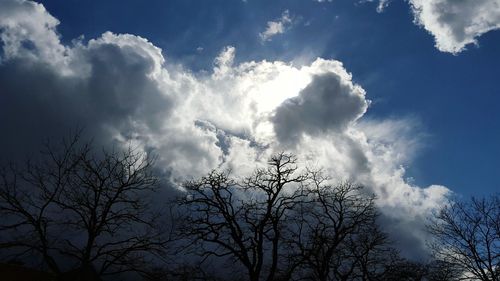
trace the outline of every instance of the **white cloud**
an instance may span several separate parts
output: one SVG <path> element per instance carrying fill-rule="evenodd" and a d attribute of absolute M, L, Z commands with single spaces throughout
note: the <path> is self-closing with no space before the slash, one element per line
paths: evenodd
<path fill-rule="evenodd" d="M 415 16 L 415 21 L 426 29 L 435 37 L 436 43 L 436 47 L 443 52 L 458 53 L 465 50 L 466 45 L 473 44 L 477 44 L 476 38 L 485 33 L 500 28 L 500 0 L 463 0 L 459 1 L 453 0 L 410 0 L 411 5 Z"/>
<path fill-rule="evenodd" d="M 267 41 L 271 41 L 273 37 L 279 34 L 285 33 L 290 27 L 292 23 L 292 18 L 291 18 L 288 10 L 285 10 L 282 14 L 280 18 L 274 21 L 269 21 L 268 20 L 266 30 L 260 33 L 259 32 L 259 36 L 263 42 Z"/>
<path fill-rule="evenodd" d="M 2 29 L 0 38 L 4 45 L 3 49 L 5 58 L 26 55 L 36 56 L 39 58 L 49 61 L 60 60 L 64 58 L 65 47 L 60 44 L 55 28 L 60 22 L 48 13 L 43 5 L 35 2 L 19 0 L 7 0 L 1 2 L 0 17 L 0 25 Z M 33 54 L 33 48 L 39 51 L 39 53 Z"/>
<path fill-rule="evenodd" d="M 415 23 L 421 26 L 434 36 L 436 48 L 443 52 L 447 52 L 457 54 L 465 50 L 468 45 L 473 44 L 478 45 L 477 38 L 489 31 L 495 30 L 500 28 L 500 0 L 408 0 L 414 15 L 414 19 Z M 388 0 L 380 0 L 378 9 L 381 10 L 388 4 Z"/>
<path fill-rule="evenodd" d="M 101 37 L 69 46 L 61 44 L 56 31 L 57 21 L 46 12 L 43 6 L 29 2 L 11 0 L 0 2 L 1 19 L 0 26 L 4 52 L 0 66 L 0 95 L 3 99 L 0 108 L 1 154 L 7 158 L 23 156 L 29 148 L 36 148 L 35 143 L 48 137 L 56 138 L 79 125 L 100 144 L 135 142 L 148 151 L 152 149 L 159 154 L 158 167 L 168 173 L 173 181 L 199 176 L 216 167 L 229 167 L 242 174 L 250 171 L 275 151 L 286 150 L 295 153 L 307 164 L 323 167 L 334 178 L 355 180 L 365 185 L 368 190 L 378 195 L 378 203 L 396 233 L 406 232 L 410 244 L 424 240 L 423 226 L 425 216 L 443 204 L 449 191 L 444 187 L 435 185 L 423 188 L 406 182 L 404 165 L 408 165 L 420 142 L 412 120 L 368 120 L 363 116 L 369 103 L 361 86 L 354 83 L 351 76 L 339 61 L 319 59 L 298 67 L 282 61 L 253 61 L 234 64 L 235 47 L 226 47 L 215 60 L 212 72 L 195 74 L 179 65 L 169 64 L 158 47 L 139 36 L 106 32 Z M 24 16 L 32 15 L 50 23 L 38 29 L 35 21 L 27 21 Z M 33 43 L 29 49 L 18 43 L 26 40 Z"/>
<path fill-rule="evenodd" d="M 390 0 L 379 0 L 379 3 L 377 7 L 377 12 L 381 13 L 389 4 L 390 2 Z M 370 0 L 372 1 L 374 0 Z"/>

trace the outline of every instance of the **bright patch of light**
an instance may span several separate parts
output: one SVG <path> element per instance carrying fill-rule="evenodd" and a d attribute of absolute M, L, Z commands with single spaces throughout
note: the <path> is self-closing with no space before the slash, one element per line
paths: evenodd
<path fill-rule="evenodd" d="M 304 73 L 295 68 L 288 68 L 282 72 L 274 79 L 263 84 L 256 90 L 255 97 L 257 104 L 258 112 L 264 113 L 271 112 L 287 99 L 297 96 L 303 88 L 304 89 L 310 82 L 312 78 L 308 75 L 304 75 Z"/>

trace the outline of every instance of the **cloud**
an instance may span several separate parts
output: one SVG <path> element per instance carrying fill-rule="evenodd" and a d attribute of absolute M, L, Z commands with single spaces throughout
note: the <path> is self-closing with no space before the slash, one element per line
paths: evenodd
<path fill-rule="evenodd" d="M 62 44 L 56 29 L 58 22 L 38 3 L 10 0 L 0 2 L 0 35 L 2 39 L 2 53 L 0 61 L 0 153 L 4 159 L 20 159 L 28 153 L 36 153 L 39 143 L 47 138 L 59 139 L 77 126 L 82 126 L 98 145 L 126 145 L 131 142 L 146 151 L 154 151 L 158 156 L 158 167 L 175 183 L 191 177 L 199 177 L 214 168 L 230 168 L 241 176 L 250 172 L 274 152 L 285 150 L 297 154 L 304 164 L 321 167 L 334 178 L 358 181 L 378 196 L 377 202 L 394 235 L 404 235 L 406 241 L 422 248 L 413 247 L 413 255 L 421 254 L 425 237 L 423 228 L 426 215 L 442 205 L 450 191 L 441 186 L 418 187 L 406 181 L 404 167 L 410 163 L 421 142 L 414 119 L 372 120 L 363 116 L 369 104 L 362 87 L 353 83 L 351 76 L 339 61 L 319 59 L 299 66 L 280 61 L 251 61 L 235 64 L 236 48 L 228 46 L 216 57 L 212 71 L 195 73 L 165 59 L 162 51 L 146 39 L 135 35 L 106 32 L 99 37 L 85 42 L 81 40 L 68 45 Z"/>
<path fill-rule="evenodd" d="M 281 105 L 276 108 L 273 119 L 274 127 L 279 142 L 294 143 L 302 136 L 303 132 L 313 136 L 324 134 L 331 130 L 336 131 L 341 131 L 346 129 L 355 121 L 364 114 L 368 106 L 368 102 L 365 98 L 365 92 L 360 86 L 352 84 L 350 75 L 345 71 L 339 62 L 336 72 L 330 72 L 312 77 L 312 81 L 300 92 L 298 96 L 285 100 Z"/>
<path fill-rule="evenodd" d="M 390 2 L 390 0 L 379 0 L 379 3 L 377 7 L 377 12 L 381 13 L 389 4 Z M 374 0 L 370 0 L 372 1 Z"/>
<path fill-rule="evenodd" d="M 500 1 L 496 0 L 476 0 L 472 1 L 464 0 L 408 0 L 414 15 L 414 22 L 424 28 L 434 36 L 436 48 L 443 52 L 447 52 L 457 54 L 465 50 L 468 45 L 473 44 L 478 45 L 477 38 L 489 31 L 495 30 L 500 28 Z M 388 4 L 388 0 L 381 0 L 379 6 L 380 11 Z"/>
<path fill-rule="evenodd" d="M 261 37 L 262 42 L 269 41 L 271 41 L 274 36 L 285 33 L 290 27 L 292 23 L 292 18 L 291 18 L 288 10 L 285 10 L 282 14 L 280 18 L 275 20 L 276 21 L 268 21 L 267 24 L 266 30 L 260 33 L 259 34 L 260 39 Z"/>
<path fill-rule="evenodd" d="M 0 9 L 0 24 L 2 31 L 0 38 L 4 45 L 3 50 L 5 58 L 20 56 L 35 56 L 47 60 L 56 60 L 60 59 L 66 48 L 60 44 L 55 28 L 60 22 L 48 13 L 42 4 L 29 1 L 16 1 L 8 0 L 1 3 L 2 9 Z M 39 53 L 32 52 L 35 48 Z M 33 43 L 33 46 L 27 43 Z"/>

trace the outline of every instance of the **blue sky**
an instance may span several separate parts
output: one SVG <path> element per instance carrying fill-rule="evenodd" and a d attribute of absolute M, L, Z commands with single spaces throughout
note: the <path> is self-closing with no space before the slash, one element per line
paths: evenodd
<path fill-rule="evenodd" d="M 3 160 L 20 160 L 36 154 L 43 140 L 60 139 L 79 126 L 84 128 L 84 137 L 92 138 L 97 145 L 123 147 L 130 145 L 158 156 L 157 167 L 164 175 L 169 188 L 187 179 L 202 176 L 213 168 L 230 169 L 240 177 L 266 163 L 266 158 L 279 151 L 287 151 L 297 155 L 304 165 L 321 168 L 334 179 L 358 182 L 375 195 L 388 232 L 396 235 L 407 255 L 417 257 L 425 252 L 426 218 L 454 196 L 488 195 L 498 190 L 496 177 L 500 172 L 500 127 L 498 77 L 500 70 L 500 7 L 497 0 L 320 1 L 304 0 L 259 1 L 255 0 L 104 1 L 52 0 L 36 2 L 25 0 L 1 0 L 0 5 L 0 127 L 0 154 Z"/>
<path fill-rule="evenodd" d="M 422 27 L 415 25 L 408 3 L 404 1 L 394 1 L 381 13 L 376 12 L 376 3 L 359 3 L 343 0 L 319 3 L 307 0 L 283 1 L 176 1 L 100 1 L 41 1 L 50 13 L 61 21 L 58 30 L 63 40 L 68 42 L 81 35 L 94 39 L 106 31 L 135 34 L 144 37 L 162 49 L 167 60 L 182 64 L 195 72 L 210 69 L 214 58 L 224 46 L 231 45 L 237 49 L 236 61 L 262 60 L 305 61 L 318 57 L 338 60 L 344 63 L 346 69 L 353 74 L 353 79 L 367 91 L 367 98 L 373 101 L 366 115 L 372 118 L 383 118 L 395 116 L 404 116 L 418 119 L 426 134 L 425 145 L 407 168 L 407 173 L 419 185 L 442 184 L 459 193 L 466 195 L 489 194 L 497 189 L 497 176 L 500 172 L 498 161 L 500 154 L 500 122 L 498 79 L 500 71 L 500 31 L 491 31 L 479 37 L 479 46 L 469 45 L 465 51 L 455 55 L 440 51 L 434 47 L 434 37 Z M 267 21 L 277 20 L 286 9 L 293 18 L 294 23 L 286 32 L 273 37 L 271 41 L 263 43 L 257 34 L 265 29 Z"/>

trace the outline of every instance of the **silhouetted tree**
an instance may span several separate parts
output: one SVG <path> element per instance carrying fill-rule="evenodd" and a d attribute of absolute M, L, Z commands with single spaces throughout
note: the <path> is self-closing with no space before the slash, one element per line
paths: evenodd
<path fill-rule="evenodd" d="M 462 271 L 452 264 L 438 260 L 431 260 L 425 263 L 407 260 L 399 257 L 386 269 L 384 275 L 375 280 L 394 281 L 443 281 L 457 281 L 462 280 Z"/>
<path fill-rule="evenodd" d="M 345 275 L 350 280 L 358 280 L 367 281 L 384 280 L 389 268 L 395 264 L 399 259 L 399 254 L 397 250 L 393 248 L 387 234 L 381 230 L 374 218 L 359 226 L 358 231 L 351 234 L 345 243 L 345 249 L 341 252 L 344 253 L 337 258 L 337 266 L 342 266 L 342 263 L 350 263 L 354 270 L 349 275 Z"/>
<path fill-rule="evenodd" d="M 436 254 L 436 258 L 460 268 L 464 273 L 462 280 L 472 280 L 495 281 L 500 280 L 500 197 L 497 195 L 493 195 L 488 198 L 482 199 L 473 198 L 469 201 L 465 201 L 455 202 L 443 208 L 429 226 L 429 231 L 435 237 L 431 244 Z"/>
<path fill-rule="evenodd" d="M 41 162 L 36 164 L 29 160 L 22 169 L 12 163 L 8 166 L 2 168 L 1 173 L 2 182 L 0 188 L 0 208 L 2 219 L 0 228 L 2 241 L 0 245 L 2 249 L 9 248 L 20 256 L 27 254 L 40 254 L 49 269 L 56 273 L 60 273 L 60 269 L 54 257 L 56 252 L 57 231 L 51 231 L 59 225 L 55 218 L 59 217 L 56 201 L 61 191 L 68 183 L 71 174 L 76 168 L 78 161 L 72 154 L 76 152 L 77 140 L 76 136 L 68 143 L 63 143 L 63 150 L 59 153 L 55 152 L 46 145 Z M 16 250 L 21 250 L 18 254 Z"/>
<path fill-rule="evenodd" d="M 152 212 L 148 197 L 158 187 L 158 179 L 153 173 L 152 166 L 155 160 L 143 153 L 132 149 L 115 151 L 103 150 L 96 154 L 89 143 L 81 145 L 77 135 L 68 142 L 63 142 L 59 151 L 46 144 L 40 161 L 30 161 L 22 169 L 12 165 L 2 170 L 0 177 L 2 181 L 0 185 L 0 230 L 1 237 L 0 248 L 9 248 L 11 253 L 20 256 L 35 253 L 41 255 L 46 265 L 52 272 L 61 273 L 61 264 L 72 264 L 74 268 L 94 268 L 98 275 L 111 274 L 138 269 L 145 261 L 146 253 L 151 254 L 162 249 L 166 241 L 156 224 L 157 215 Z"/>
<path fill-rule="evenodd" d="M 391 266 L 400 260 L 397 252 L 392 248 L 386 234 L 381 231 L 376 221 L 378 216 L 374 203 L 374 197 L 365 193 L 360 186 L 347 182 L 335 186 L 328 184 L 328 180 L 318 171 L 298 172 L 297 161 L 293 155 L 281 153 L 274 156 L 269 160 L 267 169 L 258 169 L 250 176 L 241 181 L 231 178 L 228 172 L 220 172 L 214 171 L 199 180 L 190 181 L 185 184 L 187 193 L 177 202 L 185 214 L 184 222 L 178 233 L 191 243 L 186 247 L 205 259 L 212 257 L 227 257 L 246 270 L 249 280 L 383 280 Z"/>
<path fill-rule="evenodd" d="M 407 260 L 401 259 L 390 266 L 385 274 L 381 280 L 394 281 L 420 281 L 427 280 L 426 277 L 428 273 L 427 266 L 421 263 Z"/>
<path fill-rule="evenodd" d="M 300 264 L 302 278 L 313 280 L 376 280 L 377 276 L 382 275 L 393 250 L 389 246 L 387 237 L 379 228 L 376 222 L 377 214 L 372 197 L 362 193 L 361 187 L 348 182 L 333 186 L 327 183 L 328 179 L 322 176 L 321 172 L 311 172 L 311 183 L 309 187 L 307 200 L 302 201 L 300 208 L 296 208 L 296 224 L 291 228 L 294 234 L 289 242 L 296 257 L 295 260 Z"/>
<path fill-rule="evenodd" d="M 227 172 L 213 172 L 199 180 L 187 182 L 185 186 L 187 192 L 186 196 L 179 200 L 179 204 L 186 209 L 185 223 L 180 231 L 184 235 L 193 240 L 193 245 L 203 257 L 229 257 L 246 269 L 249 280 L 275 280 L 279 271 L 285 220 L 287 214 L 304 195 L 301 186 L 308 176 L 298 173 L 295 156 L 283 153 L 274 156 L 269 160 L 267 169 L 257 169 L 253 175 L 240 182 L 230 178 Z"/>
<path fill-rule="evenodd" d="M 463 274 L 462 269 L 455 264 L 440 260 L 431 260 L 427 265 L 428 270 L 427 275 L 427 281 L 451 281 L 462 280 Z"/>
<path fill-rule="evenodd" d="M 180 265 L 176 267 L 162 268 L 154 268 L 149 272 L 147 274 L 143 274 L 143 280 L 146 281 L 193 281 L 197 280 L 202 281 L 224 281 L 228 279 L 220 278 L 211 273 L 206 272 L 204 269 L 199 266 L 191 265 L 186 263 Z M 237 280 L 233 278 L 227 280 Z"/>

